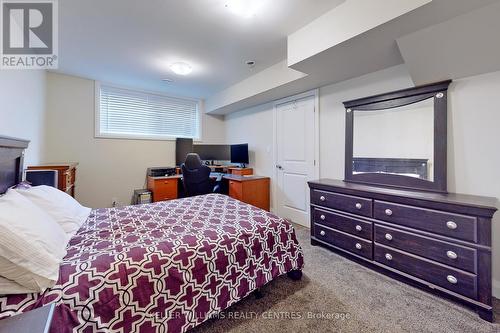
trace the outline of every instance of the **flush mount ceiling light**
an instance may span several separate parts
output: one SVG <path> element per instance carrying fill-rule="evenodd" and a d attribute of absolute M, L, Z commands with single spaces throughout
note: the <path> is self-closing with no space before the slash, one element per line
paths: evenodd
<path fill-rule="evenodd" d="M 262 7 L 267 0 L 225 0 L 225 7 L 232 12 L 232 13 L 245 18 L 249 18 L 255 16 Z"/>
<path fill-rule="evenodd" d="M 170 65 L 170 69 L 176 74 L 179 75 L 187 75 L 191 73 L 192 72 L 192 68 L 189 64 L 182 62 L 177 62 Z"/>

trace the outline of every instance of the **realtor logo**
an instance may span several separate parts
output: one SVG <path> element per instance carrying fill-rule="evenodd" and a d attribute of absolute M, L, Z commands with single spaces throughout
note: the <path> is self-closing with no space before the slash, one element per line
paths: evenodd
<path fill-rule="evenodd" d="M 0 26 L 1 32 L 1 61 L 0 68 L 5 69 L 57 69 L 57 44 L 58 40 L 57 31 L 57 0 L 33 0 L 29 1 L 11 0 L 0 0 L 0 16 L 3 22 Z"/>

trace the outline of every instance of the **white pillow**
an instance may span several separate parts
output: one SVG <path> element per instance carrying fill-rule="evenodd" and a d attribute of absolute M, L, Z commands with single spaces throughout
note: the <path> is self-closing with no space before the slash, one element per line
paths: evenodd
<path fill-rule="evenodd" d="M 48 215 L 30 201 L 13 190 L 9 190 L 4 196 L 0 197 L 0 259 L 0 276 L 7 278 L 33 290 L 44 291 L 48 286 L 53 286 L 59 277 L 59 266 L 66 253 L 66 248 L 69 238 L 58 224 Z"/>
<path fill-rule="evenodd" d="M 72 197 L 66 193 L 53 187 L 43 185 L 34 187 L 16 189 L 17 192 L 27 198 L 31 201 L 55 220 L 69 236 L 70 238 L 78 231 L 81 226 L 87 219 L 91 211 L 91 209 L 81 205 Z"/>
<path fill-rule="evenodd" d="M 37 293 L 40 291 L 36 290 L 33 290 L 29 288 L 23 286 L 16 282 L 12 280 L 7 279 L 3 277 L 0 277 L 0 296 L 4 295 L 19 294 L 33 293 Z"/>

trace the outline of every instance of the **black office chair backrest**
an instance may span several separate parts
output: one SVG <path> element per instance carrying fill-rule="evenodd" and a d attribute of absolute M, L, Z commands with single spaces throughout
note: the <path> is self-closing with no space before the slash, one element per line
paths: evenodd
<path fill-rule="evenodd" d="M 186 196 L 194 196 L 199 195 L 208 194 L 213 192 L 214 186 L 211 181 L 210 176 L 211 169 L 207 166 L 202 164 L 199 156 L 195 153 L 189 153 L 186 158 L 185 162 L 181 166 L 183 177 L 183 183 Z"/>

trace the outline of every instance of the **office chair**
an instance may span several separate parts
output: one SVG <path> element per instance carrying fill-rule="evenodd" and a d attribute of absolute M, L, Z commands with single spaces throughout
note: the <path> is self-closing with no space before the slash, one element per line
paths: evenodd
<path fill-rule="evenodd" d="M 221 177 L 214 182 L 210 177 L 211 169 L 207 166 L 202 164 L 201 160 L 198 154 L 194 153 L 189 153 L 186 157 L 185 162 L 181 166 L 183 178 L 183 183 L 185 194 L 187 197 L 212 193 L 221 193 Z"/>

